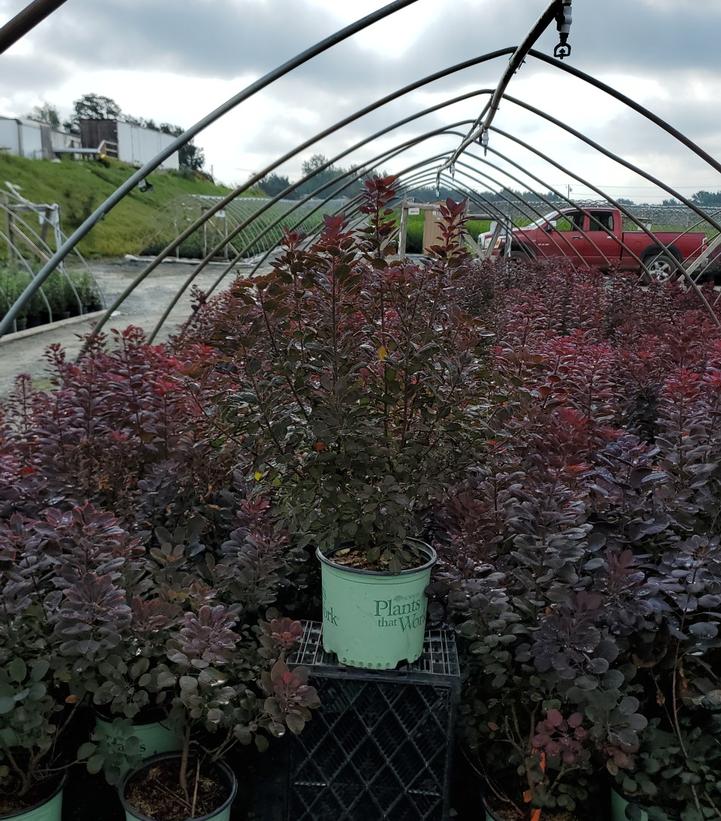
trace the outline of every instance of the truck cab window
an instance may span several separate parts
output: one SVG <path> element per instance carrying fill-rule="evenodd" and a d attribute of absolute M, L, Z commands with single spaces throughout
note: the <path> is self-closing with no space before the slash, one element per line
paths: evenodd
<path fill-rule="evenodd" d="M 564 214 L 557 219 L 555 229 L 562 232 L 568 232 L 583 231 L 583 225 L 584 215 L 582 211 L 577 211 Z"/>
<path fill-rule="evenodd" d="M 603 231 L 609 233 L 613 233 L 614 229 L 613 214 L 610 212 L 590 212 L 590 231 Z"/>

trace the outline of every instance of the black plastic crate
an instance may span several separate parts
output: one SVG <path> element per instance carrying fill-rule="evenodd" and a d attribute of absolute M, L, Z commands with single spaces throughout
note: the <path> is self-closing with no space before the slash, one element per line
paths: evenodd
<path fill-rule="evenodd" d="M 309 668 L 314 686 L 318 689 L 322 705 L 300 735 L 289 745 L 289 784 L 286 819 L 292 821 L 443 821 L 447 818 L 454 717 L 460 686 L 460 673 L 454 636 L 445 630 L 427 630 L 423 654 L 417 662 L 392 670 L 378 671 L 344 667 L 322 649 L 321 623 L 307 622 L 299 649 L 288 659 L 289 666 L 302 665 Z"/>

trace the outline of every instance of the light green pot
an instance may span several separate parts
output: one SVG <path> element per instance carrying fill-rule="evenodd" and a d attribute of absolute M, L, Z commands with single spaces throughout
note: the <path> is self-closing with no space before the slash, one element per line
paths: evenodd
<path fill-rule="evenodd" d="M 55 792 L 43 802 L 34 806 L 34 807 L 7 815 L 0 814 L 0 821 L 61 821 L 62 815 L 63 790 L 66 778 L 62 778 Z"/>
<path fill-rule="evenodd" d="M 123 733 L 127 737 L 133 736 L 139 739 L 141 752 L 143 759 L 160 754 L 180 751 L 182 745 L 182 739 L 178 731 L 167 724 L 155 721 L 135 724 L 132 727 L 132 732 L 127 734 Z M 96 719 L 95 732 L 108 738 L 118 734 L 120 729 L 110 721 L 104 719 L 98 716 Z"/>
<path fill-rule="evenodd" d="M 228 787 L 229 794 L 222 806 L 210 814 L 196 817 L 185 821 L 230 821 L 232 805 L 237 793 L 237 780 L 233 772 L 224 762 L 220 761 L 214 765 L 225 781 Z M 122 781 L 118 790 L 121 803 L 125 812 L 126 821 L 158 821 L 145 815 L 130 806 L 125 798 L 125 787 L 131 778 L 154 763 L 166 759 L 178 758 L 176 755 L 158 755 L 147 761 L 140 767 L 127 774 Z"/>
<path fill-rule="evenodd" d="M 323 645 L 326 652 L 335 653 L 341 663 L 350 666 L 374 669 L 393 669 L 400 661 L 415 662 L 423 652 L 427 605 L 425 591 L 430 581 L 431 570 L 438 558 L 433 548 L 421 542 L 413 542 L 429 558 L 421 567 L 403 571 L 398 574 L 349 568 L 336 563 L 316 550 L 322 568 L 323 618 Z"/>
<path fill-rule="evenodd" d="M 611 801 L 612 821 L 628 821 L 628 817 L 626 814 L 626 809 L 629 805 L 629 802 L 622 797 L 616 790 L 611 790 Z M 648 816 L 646 812 L 642 810 L 641 811 L 640 821 L 648 821 Z"/>

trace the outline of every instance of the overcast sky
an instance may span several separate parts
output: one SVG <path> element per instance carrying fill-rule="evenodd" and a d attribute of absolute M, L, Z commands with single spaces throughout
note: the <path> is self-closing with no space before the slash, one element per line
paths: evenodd
<path fill-rule="evenodd" d="M 258 77 L 349 22 L 385 4 L 374 0 L 87 0 L 71 0 L 0 58 L 0 114 L 18 117 L 44 101 L 69 114 L 73 100 L 87 92 L 113 97 L 127 114 L 189 126 Z M 217 178 L 228 183 L 241 183 L 253 172 L 345 116 L 408 83 L 465 60 L 520 42 L 549 0 L 421 0 L 321 56 L 237 108 L 197 138 Z M 667 119 L 715 157 L 721 157 L 721 0 L 575 0 L 570 64 L 610 84 Z M 509 93 L 563 121 L 688 194 L 700 188 L 721 190 L 721 176 L 682 146 L 624 106 L 567 74 L 531 58 L 513 80 Z M 558 162 L 616 195 L 652 202 L 669 196 L 539 117 L 508 102 L 502 106 L 495 125 L 553 156 Z M 362 118 L 281 167 L 278 172 L 297 176 L 302 160 L 315 150 L 331 157 L 399 119 L 464 92 L 494 87 L 506 63 L 505 57 L 454 74 L 411 93 Z M 485 97 L 477 97 L 426 116 L 353 153 L 343 164 L 364 162 L 399 143 L 428 131 L 476 116 Z M 586 188 L 504 136 L 494 135 L 490 145 L 555 187 L 573 186 L 575 196 L 590 195 Z M 453 147 L 460 138 L 451 135 L 432 138 L 384 166 L 394 172 Z M 0 0 L 0 20 L 8 19 L 26 5 L 27 0 Z M 557 40 L 555 28 L 541 40 L 538 49 L 550 55 Z M 485 172 L 513 186 L 517 184 L 488 166 Z M 535 188 L 542 187 L 514 169 L 513 173 Z M 512 166 L 489 154 L 488 159 L 508 170 Z"/>

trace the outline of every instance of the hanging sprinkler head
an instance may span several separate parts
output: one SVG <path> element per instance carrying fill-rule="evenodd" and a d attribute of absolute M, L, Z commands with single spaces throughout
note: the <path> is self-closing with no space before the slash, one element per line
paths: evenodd
<path fill-rule="evenodd" d="M 484 149 L 484 156 L 488 155 L 487 154 L 489 142 L 489 130 L 485 127 L 480 134 L 479 143 Z"/>
<path fill-rule="evenodd" d="M 572 21 L 572 0 L 559 0 L 559 7 L 556 16 L 557 29 L 561 40 L 554 50 L 554 56 L 561 60 L 570 55 L 572 50 L 571 46 L 568 42 Z"/>

